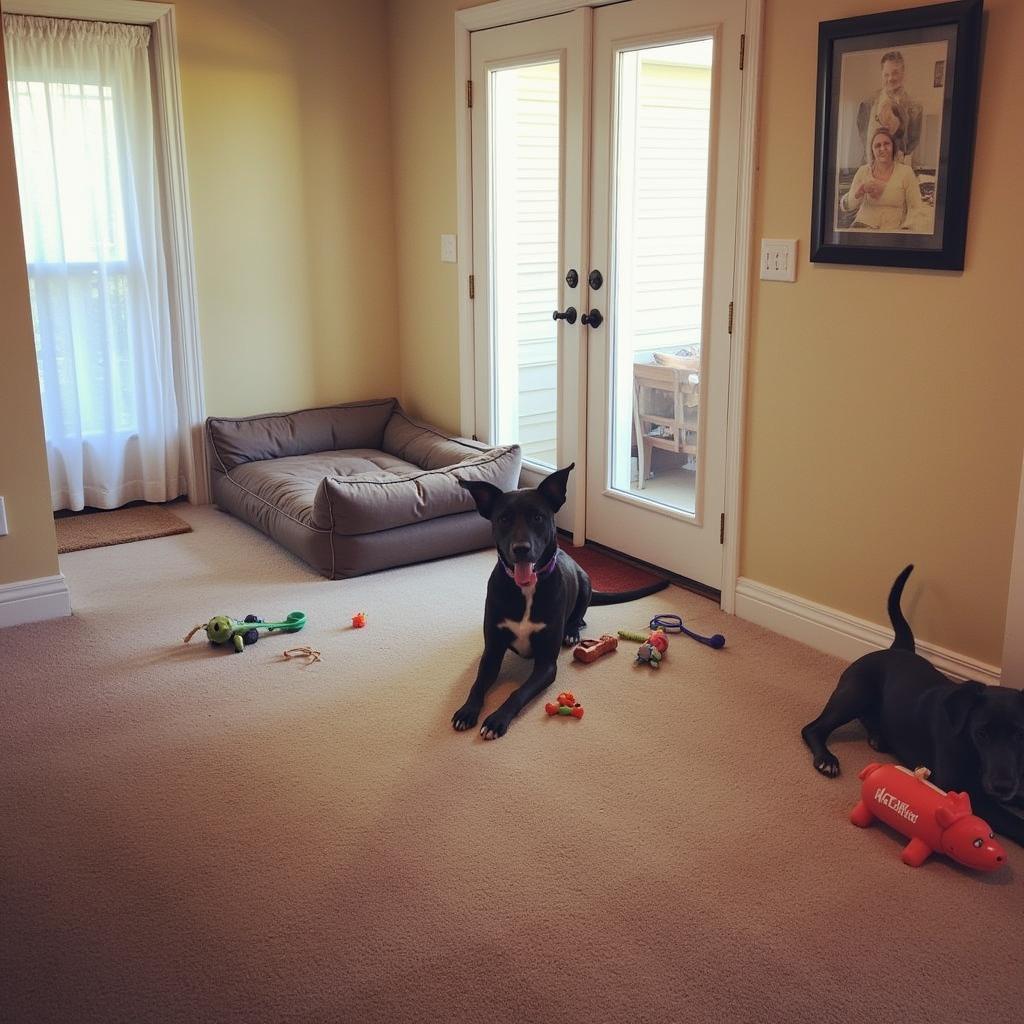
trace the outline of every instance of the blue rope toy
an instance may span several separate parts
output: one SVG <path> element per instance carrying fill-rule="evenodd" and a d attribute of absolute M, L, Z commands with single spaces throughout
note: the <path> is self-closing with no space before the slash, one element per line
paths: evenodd
<path fill-rule="evenodd" d="M 725 646 L 726 640 L 722 634 L 716 633 L 710 637 L 706 637 L 691 631 L 684 625 L 680 616 L 672 614 L 655 615 L 650 621 L 651 630 L 661 629 L 666 633 L 680 633 L 688 636 L 698 642 L 706 645 L 714 649 L 720 649 Z"/>

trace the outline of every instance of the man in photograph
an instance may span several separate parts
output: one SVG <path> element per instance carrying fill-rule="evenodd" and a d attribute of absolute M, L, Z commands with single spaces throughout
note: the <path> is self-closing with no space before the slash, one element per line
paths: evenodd
<path fill-rule="evenodd" d="M 871 155 L 869 148 L 871 138 L 877 129 L 884 129 L 892 135 L 896 148 L 895 161 L 913 166 L 913 153 L 920 141 L 923 112 L 923 105 L 909 96 L 904 87 L 905 63 L 901 51 L 891 50 L 881 56 L 882 88 L 861 102 L 857 113 L 857 125 L 864 148 L 865 158 L 870 161 Z"/>

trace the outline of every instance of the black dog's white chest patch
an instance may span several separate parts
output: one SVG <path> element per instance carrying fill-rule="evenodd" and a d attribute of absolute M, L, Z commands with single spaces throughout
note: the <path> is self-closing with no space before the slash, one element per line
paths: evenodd
<path fill-rule="evenodd" d="M 522 657 L 532 657 L 532 635 L 547 628 L 543 622 L 532 622 L 530 617 L 536 584 L 528 587 L 520 588 L 525 598 L 525 607 L 522 619 L 517 621 L 506 618 L 498 623 L 499 628 L 507 629 L 515 636 L 511 644 L 512 649 Z"/>

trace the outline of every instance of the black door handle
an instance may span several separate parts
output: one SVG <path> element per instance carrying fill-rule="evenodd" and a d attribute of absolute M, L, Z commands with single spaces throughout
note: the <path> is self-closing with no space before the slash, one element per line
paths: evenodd
<path fill-rule="evenodd" d="M 584 313 L 581 318 L 582 324 L 595 328 L 599 328 L 604 319 L 600 311 L 595 308 L 588 313 Z"/>
<path fill-rule="evenodd" d="M 577 311 L 574 306 L 569 306 L 565 312 L 553 311 L 552 316 L 553 320 L 557 320 L 562 319 L 566 320 L 568 324 L 572 325 L 576 322 L 577 316 Z"/>

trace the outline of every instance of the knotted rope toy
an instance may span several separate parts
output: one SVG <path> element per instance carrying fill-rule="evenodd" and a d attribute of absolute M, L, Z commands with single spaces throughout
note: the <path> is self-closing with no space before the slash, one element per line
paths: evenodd
<path fill-rule="evenodd" d="M 300 659 L 304 659 L 307 665 L 322 661 L 321 652 L 308 646 L 304 646 L 289 649 L 283 652 L 282 656 L 285 660 Z"/>
<path fill-rule="evenodd" d="M 304 612 L 294 611 L 289 613 L 285 621 L 268 623 L 260 620 L 254 615 L 248 615 L 243 622 L 224 615 L 214 616 L 207 623 L 196 625 L 182 641 L 187 644 L 197 632 L 204 629 L 211 644 L 220 645 L 232 643 L 236 652 L 241 652 L 246 645 L 255 643 L 258 639 L 259 631 L 296 633 L 305 626 L 307 617 Z"/>

